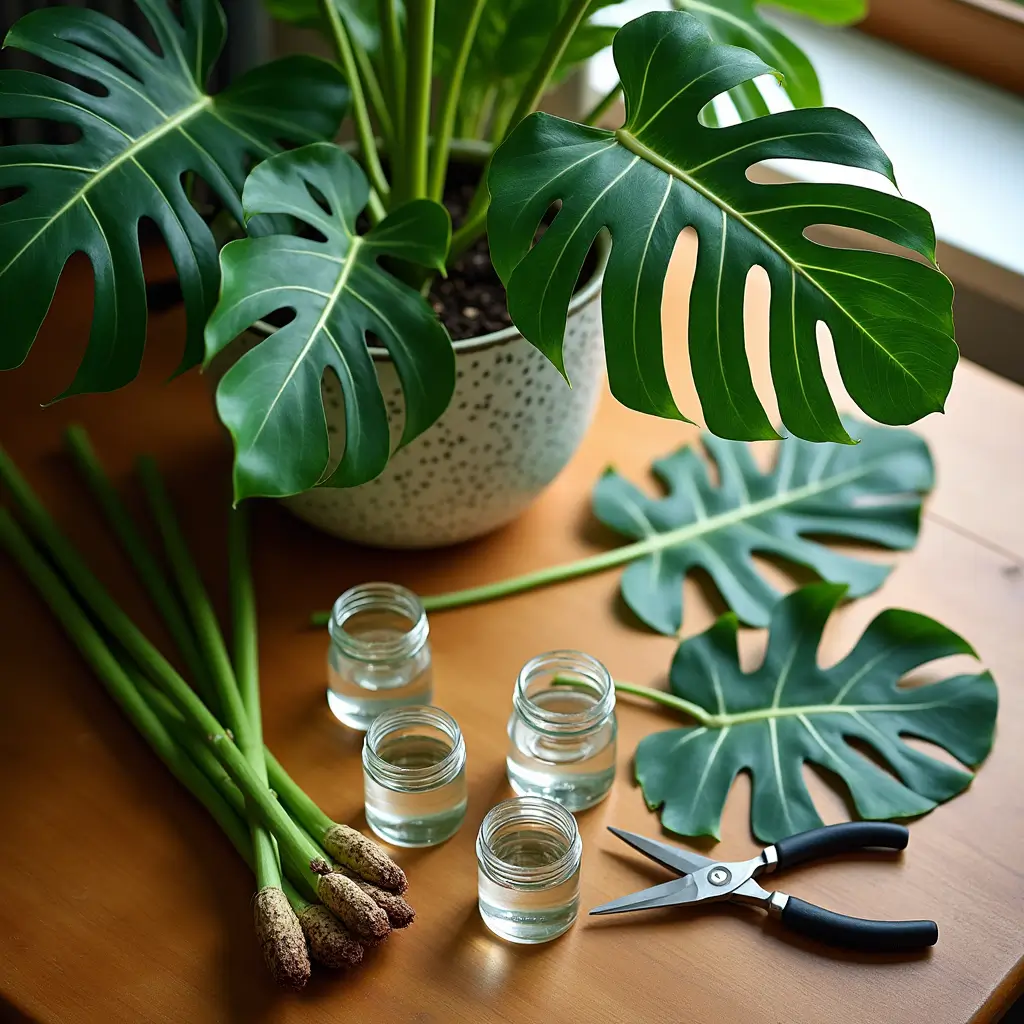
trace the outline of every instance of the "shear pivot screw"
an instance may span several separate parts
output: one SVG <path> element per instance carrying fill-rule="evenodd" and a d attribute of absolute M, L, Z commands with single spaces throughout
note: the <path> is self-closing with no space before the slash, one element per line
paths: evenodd
<path fill-rule="evenodd" d="M 731 874 L 728 869 L 721 867 L 715 867 L 709 873 L 708 878 L 711 883 L 716 886 L 721 886 L 727 884 L 731 879 Z"/>

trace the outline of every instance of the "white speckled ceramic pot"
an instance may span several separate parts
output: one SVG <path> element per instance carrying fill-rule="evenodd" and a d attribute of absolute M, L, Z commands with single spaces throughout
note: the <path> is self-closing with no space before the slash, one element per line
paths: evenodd
<path fill-rule="evenodd" d="M 453 399 L 444 415 L 417 440 L 395 452 L 385 471 L 373 481 L 353 489 L 317 488 L 283 501 L 297 516 L 338 537 L 364 544 L 394 548 L 443 546 L 476 537 L 511 521 L 528 506 L 565 466 L 582 440 L 592 420 L 605 374 L 600 312 L 600 287 L 607 247 L 602 244 L 600 266 L 592 279 L 571 300 L 564 342 L 564 356 L 571 389 L 551 363 L 514 328 L 455 343 L 457 378 Z M 396 446 L 405 420 L 402 393 L 395 368 L 384 349 L 372 348 L 372 354 L 388 410 L 392 445 Z M 333 457 L 343 450 L 345 428 L 341 390 L 332 375 L 327 375 L 322 386 Z"/>

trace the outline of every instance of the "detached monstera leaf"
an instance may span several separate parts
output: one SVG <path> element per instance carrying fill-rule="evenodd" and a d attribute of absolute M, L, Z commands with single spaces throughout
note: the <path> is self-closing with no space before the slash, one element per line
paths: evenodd
<path fill-rule="evenodd" d="M 279 141 L 304 143 L 333 135 L 349 97 L 339 72 L 329 63 L 305 56 L 286 58 L 254 70 L 214 97 L 203 88 L 225 39 L 224 14 L 216 0 L 182 0 L 180 22 L 165 0 L 137 0 L 160 46 L 159 55 L 114 20 L 94 10 L 67 7 L 40 9 L 19 20 L 4 41 L 98 85 L 99 96 L 43 75 L 17 70 L 0 71 L 0 117 L 39 118 L 75 125 L 82 135 L 70 145 L 32 144 L 0 147 L 0 188 L 23 192 L 0 207 L 0 307 L 5 311 L 0 370 L 20 365 L 30 350 L 68 257 L 81 250 L 89 256 L 95 275 L 95 307 L 88 349 L 68 393 L 115 390 L 135 377 L 141 361 L 146 331 L 146 298 L 138 236 L 140 219 L 151 218 L 167 242 L 182 286 L 188 323 L 182 370 L 202 359 L 203 326 L 216 300 L 218 283 L 217 243 L 187 197 L 186 180 L 191 172 L 206 181 L 231 213 L 241 220 L 240 194 L 248 165 L 280 150 Z"/>
<path fill-rule="evenodd" d="M 719 485 L 711 484 L 706 465 L 694 448 L 686 447 L 652 464 L 668 493 L 654 499 L 611 470 L 594 487 L 593 506 L 597 518 L 616 531 L 651 546 L 651 551 L 627 567 L 621 581 L 621 595 L 636 615 L 651 628 L 670 635 L 679 631 L 683 620 L 683 580 L 692 569 L 703 568 L 714 581 L 726 603 L 742 622 L 765 627 L 780 594 L 764 577 L 752 555 L 763 552 L 812 569 L 826 580 L 847 585 L 849 596 L 859 597 L 878 588 L 892 568 L 842 554 L 804 535 L 842 536 L 900 550 L 916 544 L 921 512 L 921 495 L 934 487 L 934 470 L 926 442 L 911 431 L 881 428 L 847 418 L 843 425 L 863 438 L 857 446 L 816 445 L 790 437 L 779 443 L 774 468 L 761 473 L 745 444 L 707 436 L 702 439 L 718 470 Z"/>
<path fill-rule="evenodd" d="M 892 177 L 891 164 L 865 127 L 852 116 L 836 109 L 803 109 L 765 116 L 726 128 L 705 128 L 697 117 L 711 98 L 773 69 L 749 51 L 715 44 L 697 18 L 678 12 L 656 12 L 629 22 L 615 37 L 614 54 L 626 98 L 626 124 L 615 132 L 587 127 L 541 113 L 525 118 L 495 154 L 488 180 L 492 197 L 488 225 L 492 259 L 508 291 L 509 310 L 516 326 L 561 369 L 566 309 L 591 242 L 603 227 L 611 233 L 612 251 L 605 277 L 602 312 L 611 391 L 627 406 L 660 416 L 685 419 L 673 399 L 664 368 L 660 312 L 666 271 L 679 232 L 693 225 L 700 242 L 690 301 L 689 361 L 707 425 L 718 436 L 750 440 L 778 437 L 754 390 L 744 341 L 743 300 L 747 272 L 762 266 L 771 280 L 770 339 L 772 377 L 783 422 L 790 432 L 811 441 L 849 441 L 822 374 L 815 333 L 818 320 L 828 325 L 845 387 L 862 410 L 881 423 L 906 424 L 943 407 L 958 354 L 952 336 L 951 283 L 933 267 L 934 233 L 927 211 L 896 196 L 851 185 L 799 183 L 769 185 L 750 182 L 745 171 L 758 161 L 786 157 L 857 166 Z M 924 256 L 928 264 L 891 254 L 826 246 L 805 238 L 804 230 L 820 224 L 854 228 L 885 238 Z M 559 200 L 562 207 L 535 246 L 534 233 L 548 209 Z"/>
<path fill-rule="evenodd" d="M 222 250 L 223 293 L 207 327 L 207 358 L 212 359 L 239 334 L 275 310 L 292 309 L 295 318 L 246 353 L 224 376 L 217 387 L 217 410 L 236 442 L 235 500 L 251 496 L 286 496 L 318 485 L 350 486 L 369 481 L 383 470 L 390 455 L 388 417 L 366 338 L 369 331 L 386 347 L 396 367 L 405 397 L 405 421 L 401 444 L 407 443 L 432 424 L 447 406 L 455 385 L 454 351 L 446 331 L 420 292 L 388 273 L 377 262 L 383 255 L 442 270 L 451 235 L 447 209 L 427 199 L 415 200 L 399 208 L 364 235 L 356 234 L 355 219 L 368 203 L 369 185 L 357 162 L 332 143 L 318 143 L 276 156 L 259 165 L 247 179 L 242 197 L 246 220 L 260 214 L 290 214 L 322 235 L 324 241 L 286 234 L 236 240 Z M 320 382 L 328 369 L 337 375 L 345 399 L 345 448 L 339 464 L 328 474 L 329 444 Z"/>
<path fill-rule="evenodd" d="M 670 671 L 670 701 L 699 724 L 654 734 L 641 741 L 636 752 L 636 774 L 650 808 L 661 808 L 662 826 L 681 835 L 718 835 L 721 813 L 737 773 L 748 770 L 752 778 L 751 827 L 765 844 L 823 824 L 802 778 L 803 763 L 817 764 L 842 778 L 861 817 L 874 820 L 921 815 L 967 788 L 973 773 L 930 757 L 902 741 L 904 736 L 920 737 L 945 749 L 966 766 L 981 763 L 992 747 L 998 695 L 991 674 L 960 675 L 925 685 L 898 686 L 909 670 L 946 656 L 975 653 L 963 638 L 925 615 L 893 608 L 879 613 L 847 656 L 827 670 L 818 667 L 817 650 L 825 623 L 846 590 L 842 586 L 815 583 L 796 592 L 777 604 L 772 616 L 767 649 L 762 665 L 750 674 L 741 671 L 738 658 L 736 617 L 727 613 L 708 631 L 680 644 Z M 892 775 L 846 742 L 853 738 L 869 746 L 892 769 Z"/>

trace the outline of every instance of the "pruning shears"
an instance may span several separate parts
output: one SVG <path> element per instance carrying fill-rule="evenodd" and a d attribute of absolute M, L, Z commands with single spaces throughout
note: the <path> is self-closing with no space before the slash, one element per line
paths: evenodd
<path fill-rule="evenodd" d="M 875 848 L 898 851 L 906 848 L 910 833 L 904 826 L 882 822 L 852 822 L 825 826 L 788 837 L 764 849 L 758 856 L 744 862 L 724 862 L 615 828 L 609 830 L 639 852 L 683 877 L 625 896 L 590 910 L 591 916 L 705 903 L 725 900 L 762 907 L 790 930 L 831 946 L 871 952 L 913 952 L 936 944 L 939 930 L 934 921 L 879 921 L 862 919 L 835 913 L 779 891 L 768 892 L 754 880 L 758 877 L 817 858 Z"/>

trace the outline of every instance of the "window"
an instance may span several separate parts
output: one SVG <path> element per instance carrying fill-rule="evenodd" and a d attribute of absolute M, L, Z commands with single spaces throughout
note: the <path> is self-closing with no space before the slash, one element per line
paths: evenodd
<path fill-rule="evenodd" d="M 869 33 L 1017 93 L 1024 94 L 1024 0 L 869 0 L 869 15 L 858 27 Z"/>

